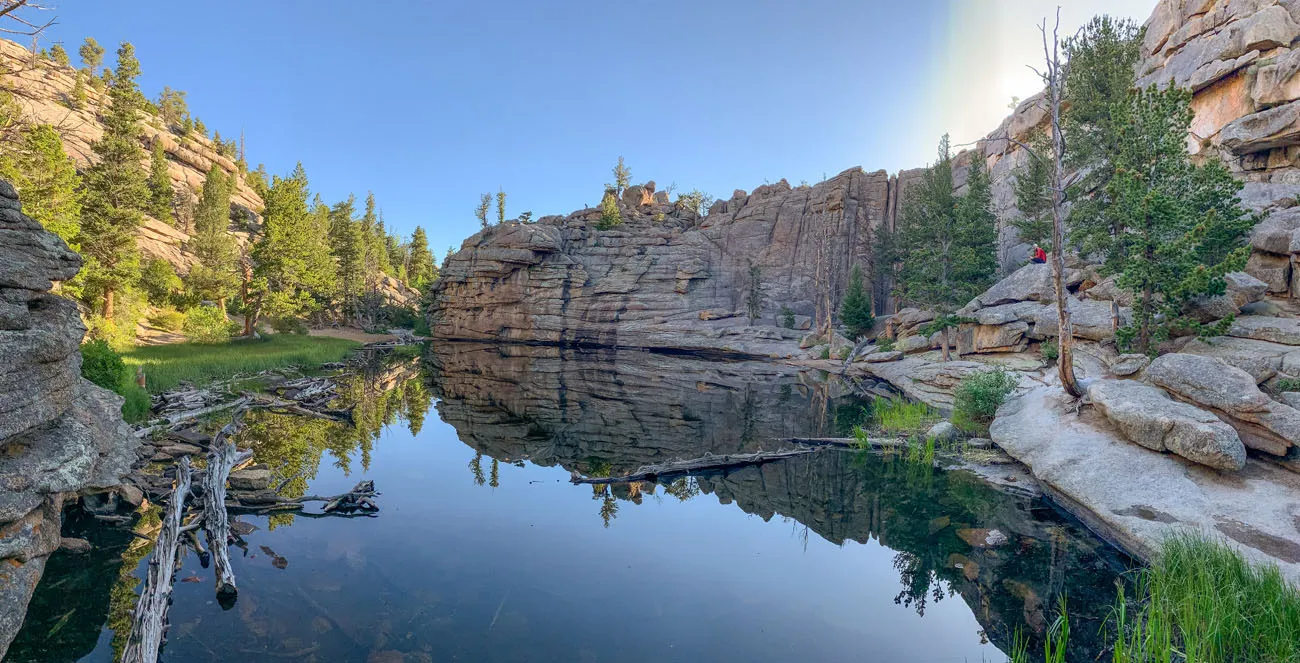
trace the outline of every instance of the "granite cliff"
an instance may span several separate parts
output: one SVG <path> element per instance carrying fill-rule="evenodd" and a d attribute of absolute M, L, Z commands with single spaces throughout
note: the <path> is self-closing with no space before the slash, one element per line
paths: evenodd
<path fill-rule="evenodd" d="M 136 440 L 120 416 L 122 398 L 81 378 L 79 347 L 85 330 L 74 303 L 49 292 L 53 282 L 70 279 L 81 268 L 81 258 L 61 240 L 21 212 L 17 196 L 10 184 L 0 181 L 0 288 L 0 657 L 21 625 L 26 606 L 49 556 L 60 544 L 61 512 L 64 500 L 80 493 L 113 487 L 136 459 Z"/>
<path fill-rule="evenodd" d="M 529 223 L 510 222 L 475 233 L 446 263 L 434 294 L 430 315 L 434 335 L 442 338 L 715 350 L 762 355 L 788 353 L 788 340 L 802 335 L 775 325 L 782 306 L 805 318 L 815 316 L 818 292 L 828 288 L 837 303 L 853 264 L 872 268 L 872 233 L 881 223 L 893 228 L 901 199 L 922 170 L 911 170 L 892 175 L 852 168 L 816 185 L 793 187 L 783 180 L 715 203 L 703 217 L 673 204 L 650 183 L 625 191 L 618 202 L 626 224 L 604 232 L 593 227 L 600 211 L 590 208 Z M 1140 83 L 1192 88 L 1195 117 L 1187 144 L 1197 158 L 1222 160 L 1244 183 L 1243 204 L 1265 214 L 1251 239 L 1253 251 L 1247 270 L 1277 296 L 1300 297 L 1300 93 L 1300 0 L 1161 0 L 1148 20 L 1138 71 Z M 1029 156 L 1012 139 L 1024 141 L 1047 120 L 1039 96 L 1027 99 L 995 130 L 955 158 L 955 183 L 962 188 L 972 159 L 983 159 L 992 177 L 995 210 L 1000 220 L 998 252 L 1005 276 L 1027 261 L 1028 247 L 1017 240 L 1014 174 Z M 742 312 L 751 262 L 762 271 L 763 314 L 753 322 Z M 875 284 L 877 308 L 886 309 L 884 284 Z"/>

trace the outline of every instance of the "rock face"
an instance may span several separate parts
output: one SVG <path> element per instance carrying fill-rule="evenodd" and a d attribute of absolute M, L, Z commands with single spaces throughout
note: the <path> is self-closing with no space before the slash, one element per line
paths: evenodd
<path fill-rule="evenodd" d="M 1216 358 L 1183 353 L 1173 353 L 1156 358 L 1147 369 L 1146 376 L 1149 381 L 1164 388 L 1180 399 L 1205 408 L 1236 429 L 1242 441 L 1247 447 L 1278 456 L 1286 456 L 1290 448 L 1300 444 L 1300 411 L 1273 400 L 1256 386 L 1256 380 L 1248 373 Z"/>
<path fill-rule="evenodd" d="M 47 556 L 59 546 L 60 512 L 64 495 L 115 485 L 135 460 L 136 440 L 120 417 L 121 398 L 81 378 L 79 345 L 85 331 L 74 304 L 49 292 L 54 282 L 69 279 L 79 271 L 82 260 L 59 239 L 21 212 L 16 193 L 7 182 L 0 181 L 0 302 L 4 313 L 0 331 L 0 658 L 20 625 L 28 599 L 41 575 Z"/>
<path fill-rule="evenodd" d="M 1292 583 L 1300 579 L 1300 534 L 1295 521 L 1296 496 L 1300 486 L 1300 475 L 1255 459 L 1248 459 L 1242 473 L 1225 473 L 1206 468 L 1174 455 L 1153 453 L 1128 441 L 1098 411 L 1086 409 L 1076 416 L 1073 403 L 1058 386 L 1037 386 L 1023 394 L 1012 397 L 999 410 L 990 430 L 993 442 L 1028 467 L 1056 502 L 1076 515 L 1095 532 L 1139 557 L 1150 558 L 1167 535 L 1182 531 L 1196 531 L 1218 537 L 1237 548 L 1251 561 L 1278 565 Z"/>
<path fill-rule="evenodd" d="M 1174 401 L 1160 388 L 1128 380 L 1097 380 L 1088 386 L 1088 398 L 1129 440 L 1156 451 L 1169 451 L 1197 463 L 1222 470 L 1236 471 L 1243 468 L 1246 460 L 1246 451 L 1235 430 L 1210 413 L 1188 404 Z"/>
<path fill-rule="evenodd" d="M 871 268 L 871 231 L 882 224 L 892 228 L 900 201 L 922 170 L 902 171 L 895 176 L 852 169 L 813 187 L 791 187 L 783 181 L 716 202 L 703 219 L 673 206 L 650 185 L 629 188 L 618 202 L 628 223 L 621 229 L 601 232 L 591 227 L 599 212 L 589 208 L 565 217 L 549 217 L 531 225 L 508 224 L 476 234 L 452 257 L 440 283 L 431 328 L 439 337 L 694 348 L 738 347 L 749 334 L 734 322 L 699 325 L 698 313 L 711 309 L 741 310 L 750 259 L 763 271 L 763 321 L 770 323 L 783 305 L 802 315 L 814 315 L 820 264 L 836 303 L 853 264 Z M 1229 295 L 1202 303 L 1201 318 L 1216 319 L 1259 297 L 1259 281 L 1269 292 L 1300 297 L 1300 127 L 1300 36 L 1296 36 L 1300 5 L 1293 0 L 1161 0 L 1148 22 L 1138 73 L 1142 85 L 1174 84 L 1192 88 L 1195 117 L 1188 142 L 1197 159 L 1221 159 L 1244 184 L 1242 203 L 1264 215 L 1252 238 L 1254 251 L 1246 270 L 1256 281 L 1243 280 Z M 998 128 L 954 159 L 954 185 L 961 191 L 975 158 L 987 165 L 999 228 L 998 254 L 1003 273 L 1014 277 L 972 303 L 975 310 L 1042 300 L 1051 290 L 1045 267 L 1016 272 L 1029 256 L 1015 229 L 1015 171 L 1030 158 L 1019 145 L 1047 122 L 1040 94 L 1024 101 Z M 960 353 L 1022 350 L 1028 341 L 1049 336 L 1052 316 L 1024 306 L 988 328 L 967 329 L 958 344 Z M 1071 275 L 1083 308 L 1074 315 L 1080 336 L 1101 341 L 1111 333 L 1109 301 L 1129 305 L 1112 281 L 1089 286 L 1081 272 Z M 905 338 L 900 350 L 915 352 L 934 348 L 936 339 Z M 873 285 L 877 310 L 889 310 L 887 282 Z"/>
<path fill-rule="evenodd" d="M 674 204 L 641 201 L 637 206 L 619 203 L 624 225 L 607 231 L 594 228 L 600 212 L 589 208 L 564 217 L 545 217 L 529 224 L 511 222 L 486 229 L 473 236 L 445 264 L 435 288 L 431 328 L 436 337 L 472 340 L 505 340 L 626 347 L 670 347 L 770 354 L 768 346 L 803 336 L 777 326 L 780 308 L 788 307 L 798 315 L 813 315 L 819 277 L 836 293 L 844 291 L 852 265 L 871 268 L 871 232 L 888 218 L 897 194 L 897 181 L 883 173 L 851 169 L 815 186 L 790 187 L 784 180 L 714 204 L 706 218 Z M 751 261 L 761 271 L 762 301 L 760 318 L 752 321 L 745 315 L 718 315 L 716 311 L 744 311 Z"/>

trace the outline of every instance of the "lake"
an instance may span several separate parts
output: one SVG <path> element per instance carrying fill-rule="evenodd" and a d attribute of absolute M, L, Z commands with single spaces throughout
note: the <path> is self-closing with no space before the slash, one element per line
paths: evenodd
<path fill-rule="evenodd" d="M 178 573 L 164 661 L 222 661 L 1003 661 L 1018 636 L 1036 651 L 1066 596 L 1072 620 L 1072 655 L 1089 661 L 1102 647 L 1099 633 L 1127 560 L 1040 498 L 992 487 L 970 472 L 921 467 L 896 455 L 833 449 L 786 460 L 658 483 L 573 485 L 569 475 L 618 476 L 650 462 L 782 447 L 782 437 L 846 435 L 872 407 L 832 376 L 771 363 L 722 361 L 639 352 L 451 344 L 429 349 L 422 358 L 372 371 L 346 382 L 345 405 L 355 405 L 356 426 L 254 412 L 242 437 L 291 495 L 341 493 L 363 478 L 376 481 L 381 511 L 377 517 L 238 516 L 251 530 L 231 553 L 241 591 L 228 610 L 215 600 L 212 573 L 191 553 Z M 55 552 L 6 661 L 112 661 L 123 642 L 150 543 L 128 531 L 70 515 L 66 529 L 96 544 L 89 556 Z M 986 548 L 987 529 L 1003 533 L 1006 543 Z M 135 529 L 149 532 L 148 516 Z"/>

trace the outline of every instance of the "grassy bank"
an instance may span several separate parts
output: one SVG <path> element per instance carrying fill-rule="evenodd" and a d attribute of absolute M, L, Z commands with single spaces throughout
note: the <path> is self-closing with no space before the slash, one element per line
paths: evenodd
<path fill-rule="evenodd" d="M 130 374 L 134 376 L 137 366 L 144 369 L 149 393 L 159 393 L 175 388 L 182 380 L 198 384 L 290 365 L 309 368 L 341 360 L 360 343 L 345 339 L 278 334 L 258 339 L 237 339 L 225 344 L 205 345 L 186 343 L 135 347 L 121 354 Z"/>
<path fill-rule="evenodd" d="M 1223 662 L 1300 662 L 1300 590 L 1288 583 L 1276 568 L 1252 565 L 1233 549 L 1200 536 L 1188 534 L 1169 539 L 1151 565 L 1139 572 L 1133 584 L 1133 596 L 1119 595 L 1112 618 L 1114 648 L 1111 659 L 1114 663 Z M 1048 638 L 1048 661 L 1066 660 L 1069 647 L 1069 617 L 1062 611 Z M 1010 657 L 1014 663 L 1030 660 L 1022 647 Z"/>

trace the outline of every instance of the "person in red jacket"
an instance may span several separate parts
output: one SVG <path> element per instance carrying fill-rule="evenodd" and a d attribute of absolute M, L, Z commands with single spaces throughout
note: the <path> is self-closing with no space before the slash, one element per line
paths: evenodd
<path fill-rule="evenodd" d="M 1045 250 L 1036 244 L 1033 247 L 1031 255 L 1031 262 L 1040 264 L 1046 262 L 1047 256 Z"/>

